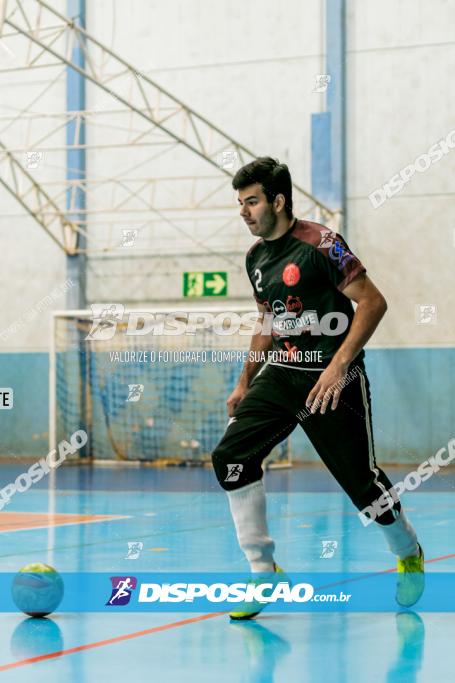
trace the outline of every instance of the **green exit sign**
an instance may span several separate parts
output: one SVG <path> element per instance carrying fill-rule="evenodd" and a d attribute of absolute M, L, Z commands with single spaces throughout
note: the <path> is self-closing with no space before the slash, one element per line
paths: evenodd
<path fill-rule="evenodd" d="M 183 297 L 202 297 L 227 296 L 227 283 L 228 279 L 227 272 L 185 272 L 183 275 Z"/>

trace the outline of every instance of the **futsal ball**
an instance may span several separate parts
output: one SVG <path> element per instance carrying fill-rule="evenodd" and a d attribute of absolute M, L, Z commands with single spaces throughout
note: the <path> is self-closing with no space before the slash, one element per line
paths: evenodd
<path fill-rule="evenodd" d="M 63 597 L 64 591 L 63 580 L 56 570 L 48 565 L 40 563 L 32 563 L 22 568 L 18 573 L 14 579 L 12 587 L 12 595 L 14 602 L 19 610 L 32 617 L 43 617 L 53 612 L 59 605 Z"/>

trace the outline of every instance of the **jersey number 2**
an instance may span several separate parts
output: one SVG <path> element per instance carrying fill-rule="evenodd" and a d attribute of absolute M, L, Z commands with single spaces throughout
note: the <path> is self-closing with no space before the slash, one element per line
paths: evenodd
<path fill-rule="evenodd" d="M 262 280 L 262 275 L 261 271 L 258 267 L 254 272 L 254 274 L 256 278 L 255 283 L 255 287 L 257 292 L 261 292 L 264 290 L 263 289 L 260 285 L 260 284 Z"/>

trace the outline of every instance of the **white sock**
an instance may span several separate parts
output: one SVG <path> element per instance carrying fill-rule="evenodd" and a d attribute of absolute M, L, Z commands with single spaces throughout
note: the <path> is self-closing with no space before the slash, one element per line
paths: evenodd
<path fill-rule="evenodd" d="M 413 528 L 402 509 L 396 520 L 391 525 L 380 525 L 386 537 L 390 550 L 401 559 L 414 555 L 419 556 L 419 548 L 417 542 L 417 537 Z"/>
<path fill-rule="evenodd" d="M 266 500 L 263 482 L 261 480 L 238 489 L 227 492 L 231 512 L 236 529 L 238 542 L 248 561 L 252 572 L 274 572 L 273 552 L 275 547 L 273 540 L 269 535 L 266 516 Z"/>

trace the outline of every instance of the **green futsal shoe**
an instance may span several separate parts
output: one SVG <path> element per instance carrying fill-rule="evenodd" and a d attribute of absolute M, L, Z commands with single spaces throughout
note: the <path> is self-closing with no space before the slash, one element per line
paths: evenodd
<path fill-rule="evenodd" d="M 249 601 L 245 600 L 239 604 L 237 609 L 229 613 L 230 620 L 243 620 L 252 619 L 262 611 L 269 603 L 265 601 L 253 600 Z M 283 569 L 276 564 L 274 564 L 274 572 L 272 573 L 263 574 L 248 581 L 247 585 L 258 585 L 266 582 L 268 583 L 272 583 L 274 587 L 282 582 L 291 584 L 290 580 L 284 572 Z"/>
<path fill-rule="evenodd" d="M 397 585 L 396 600 L 398 604 L 404 607 L 409 607 L 415 604 L 419 599 L 423 593 L 425 585 L 424 568 L 424 553 L 419 543 L 419 555 L 406 557 L 403 560 L 397 559 Z"/>

